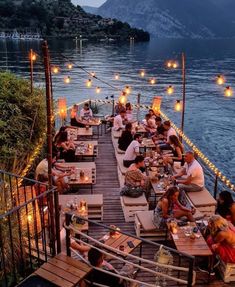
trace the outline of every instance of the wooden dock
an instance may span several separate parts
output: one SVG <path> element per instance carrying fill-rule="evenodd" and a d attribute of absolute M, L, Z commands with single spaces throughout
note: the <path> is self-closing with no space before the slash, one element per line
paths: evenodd
<path fill-rule="evenodd" d="M 129 223 L 125 222 L 120 202 L 120 195 L 119 197 L 120 190 L 117 172 L 117 167 L 116 160 L 110 133 L 100 136 L 98 145 L 99 153 L 96 161 L 96 172 L 97 180 L 93 190 L 94 194 L 103 194 L 104 198 L 104 224 L 107 225 L 113 224 L 117 226 L 122 230 L 131 234 L 135 234 L 133 222 Z M 235 284 L 225 284 L 217 273 L 215 276 L 212 276 L 208 283 L 208 274 L 197 271 L 196 282 L 197 287 L 207 286 L 212 287 L 235 286 Z M 154 260 L 154 255 L 156 251 L 152 246 L 144 244 L 142 256 L 147 259 Z M 105 232 L 102 227 L 94 226 L 90 226 L 89 235 L 99 239 Z M 155 278 L 148 273 L 148 274 L 142 271 L 138 273 L 137 278 L 146 282 L 151 283 L 155 283 Z M 79 194 L 90 194 L 90 189 L 79 189 Z M 167 282 L 167 286 L 178 286 L 176 282 Z M 175 258 L 175 265 L 178 265 Z M 136 250 L 136 254 L 138 254 L 138 250 Z M 172 243 L 167 242 L 168 245 Z M 115 267 L 119 267 L 116 264 Z"/>

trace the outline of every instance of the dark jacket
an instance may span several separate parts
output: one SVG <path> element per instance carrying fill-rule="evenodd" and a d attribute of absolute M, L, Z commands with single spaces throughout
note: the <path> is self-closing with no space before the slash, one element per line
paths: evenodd
<path fill-rule="evenodd" d="M 124 130 L 126 131 L 123 131 L 121 136 L 118 141 L 118 148 L 123 151 L 127 151 L 126 150 L 130 144 L 133 140 L 132 132 Z"/>

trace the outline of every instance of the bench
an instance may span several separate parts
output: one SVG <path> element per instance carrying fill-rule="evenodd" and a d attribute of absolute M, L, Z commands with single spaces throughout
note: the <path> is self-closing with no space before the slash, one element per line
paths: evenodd
<path fill-rule="evenodd" d="M 143 195 L 137 198 L 134 198 L 126 196 L 121 196 L 120 199 L 123 212 L 125 220 L 125 222 L 134 222 L 135 214 L 138 211 L 145 211 L 149 209 L 149 207 L 148 203 L 144 194 Z"/>
<path fill-rule="evenodd" d="M 80 203 L 81 200 L 85 200 L 87 202 L 88 212 L 88 219 L 100 221 L 103 221 L 103 194 L 87 194 L 85 195 L 59 195 L 59 204 L 63 207 L 61 208 L 66 207 L 67 202 L 72 201 L 73 201 L 75 197 L 77 198 Z"/>
<path fill-rule="evenodd" d="M 215 214 L 215 210 L 216 208 L 217 202 L 205 187 L 203 190 L 198 192 L 186 192 L 187 196 L 194 206 L 206 216 L 209 217 Z"/>
<path fill-rule="evenodd" d="M 112 136 L 113 138 L 117 138 L 121 137 L 122 131 L 123 130 L 116 131 L 116 129 L 115 131 L 113 127 L 112 130 Z"/>
<path fill-rule="evenodd" d="M 219 265 L 218 268 L 219 271 L 224 282 L 226 283 L 235 282 L 235 264 L 233 263 L 226 263 L 221 260 Z"/>

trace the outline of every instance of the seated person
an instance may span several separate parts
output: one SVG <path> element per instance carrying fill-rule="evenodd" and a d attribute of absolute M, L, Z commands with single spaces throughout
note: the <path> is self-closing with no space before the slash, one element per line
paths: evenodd
<path fill-rule="evenodd" d="M 126 106 L 126 118 L 127 122 L 131 122 L 133 119 L 132 108 L 131 103 L 127 103 Z"/>
<path fill-rule="evenodd" d="M 70 117 L 70 122 L 71 126 L 81 127 L 85 127 L 85 125 L 82 121 L 78 116 L 78 105 L 74 105 L 71 110 Z"/>
<path fill-rule="evenodd" d="M 116 131 L 118 131 L 124 129 L 125 127 L 124 123 L 125 119 L 126 113 L 125 109 L 124 109 L 120 111 L 120 114 L 114 117 L 113 129 Z"/>
<path fill-rule="evenodd" d="M 60 155 L 60 158 L 65 160 L 67 162 L 74 162 L 75 160 L 75 150 L 76 148 L 72 140 L 68 140 L 68 135 L 66 131 L 65 131 L 61 133 L 60 136 L 57 141 L 57 146 L 56 146 L 59 151 Z"/>
<path fill-rule="evenodd" d="M 201 166 L 194 156 L 194 152 L 190 151 L 187 151 L 185 155 L 185 164 L 181 172 L 180 172 L 172 177 L 176 179 L 176 183 L 177 183 L 180 190 L 183 190 L 187 192 L 195 192 L 200 191 L 203 189 L 204 185 L 204 175 L 203 170 Z M 181 178 L 182 176 L 186 176 L 185 178 Z"/>
<path fill-rule="evenodd" d="M 207 242 L 214 254 L 218 254 L 220 257 L 220 259 L 226 263 L 235 263 L 235 227 L 225 219 L 219 215 L 214 215 L 209 219 L 208 224 L 208 229 L 210 234 L 208 238 L 207 237 Z"/>
<path fill-rule="evenodd" d="M 165 131 L 164 134 L 164 141 L 162 142 L 158 142 L 159 145 L 157 146 L 162 150 L 171 149 L 171 147 L 169 142 L 169 138 L 172 134 L 173 135 L 177 136 L 177 134 L 173 127 L 171 127 L 171 123 L 170 121 L 166 121 L 163 123 L 163 127 Z"/>
<path fill-rule="evenodd" d="M 231 214 L 231 210 L 230 210 L 234 202 L 233 198 L 232 197 L 231 193 L 225 190 L 226 191 L 222 191 L 219 195 L 219 199 L 218 197 L 217 204 L 216 213 L 223 217 L 224 218 L 228 220 L 230 220 Z"/>
<path fill-rule="evenodd" d="M 156 128 L 155 119 L 152 119 L 150 114 L 146 114 L 145 119 L 143 122 L 145 128 L 147 132 L 151 134 L 152 135 L 156 133 Z"/>
<path fill-rule="evenodd" d="M 82 120 L 88 120 L 92 118 L 93 116 L 92 110 L 90 108 L 88 103 L 85 103 L 83 108 L 82 108 L 80 112 L 80 116 Z"/>
<path fill-rule="evenodd" d="M 139 156 L 136 156 L 134 163 L 131 165 L 130 166 L 125 174 L 125 186 L 132 188 L 139 187 L 141 187 L 145 193 L 146 198 L 148 199 L 150 197 L 151 189 L 150 191 L 151 186 L 150 182 L 150 178 L 142 173 L 140 169 L 145 167 L 144 158 L 142 155 L 137 155 Z"/>
<path fill-rule="evenodd" d="M 91 265 L 98 268 L 108 271 L 114 274 L 119 274 L 123 276 L 130 277 L 132 277 L 133 272 L 133 268 L 129 268 L 129 270 L 128 271 L 125 264 L 120 272 L 119 272 L 110 264 L 104 260 L 104 254 L 100 251 L 94 248 L 91 248 L 88 252 L 88 259 Z M 107 286 L 114 287 L 122 287 L 127 286 L 125 280 L 103 272 L 102 271 L 93 269 L 89 274 L 87 279 L 93 282 Z"/>
<path fill-rule="evenodd" d="M 164 163 L 166 163 L 173 164 L 173 162 L 180 162 L 182 165 L 184 161 L 183 157 L 184 149 L 182 144 L 179 140 L 177 136 L 173 135 L 172 134 L 169 138 L 169 144 L 171 145 L 171 149 L 173 154 L 173 156 L 167 155 L 163 156 Z"/>
<path fill-rule="evenodd" d="M 125 129 L 122 133 L 121 137 L 118 140 L 118 148 L 123 151 L 127 151 L 126 150 L 132 141 L 133 139 L 132 129 L 132 125 L 131 123 L 127 123 L 125 127 Z"/>
<path fill-rule="evenodd" d="M 150 118 L 155 120 L 156 119 L 156 115 L 153 109 L 149 109 L 148 114 L 152 117 Z"/>
<path fill-rule="evenodd" d="M 154 212 L 154 217 L 153 221 L 156 227 L 159 228 L 163 228 L 166 226 L 166 222 L 171 219 L 179 219 L 183 217 L 186 217 L 188 221 L 193 222 L 194 222 L 193 214 L 195 213 L 195 208 L 189 209 L 180 204 L 179 199 L 178 200 L 180 192 L 177 187 L 170 187 L 163 195 L 158 202 Z"/>
<path fill-rule="evenodd" d="M 128 147 L 125 153 L 123 160 L 123 165 L 128 168 L 132 163 L 134 163 L 136 156 L 139 155 L 139 148 L 142 141 L 142 136 L 138 133 L 134 135 L 134 139 L 133 140 Z"/>

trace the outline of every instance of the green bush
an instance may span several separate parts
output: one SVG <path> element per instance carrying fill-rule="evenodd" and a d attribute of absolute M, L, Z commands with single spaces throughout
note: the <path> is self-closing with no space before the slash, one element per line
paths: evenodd
<path fill-rule="evenodd" d="M 12 172 L 16 172 L 20 174 L 26 165 L 28 159 L 45 132 L 46 122 L 46 117 L 45 98 L 43 90 L 35 87 L 31 95 L 30 82 L 7 72 L 0 72 L 0 121 L 0 168 Z"/>

